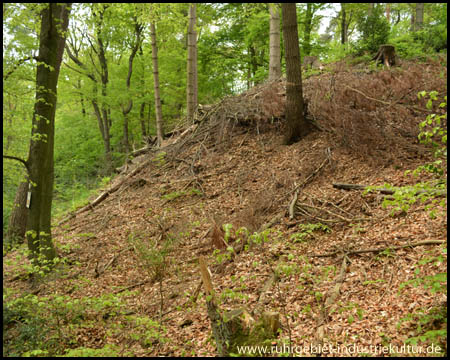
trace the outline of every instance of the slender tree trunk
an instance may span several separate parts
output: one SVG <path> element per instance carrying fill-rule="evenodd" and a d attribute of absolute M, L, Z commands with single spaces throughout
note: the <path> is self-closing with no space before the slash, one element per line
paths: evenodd
<path fill-rule="evenodd" d="M 19 243 L 23 243 L 25 235 L 28 215 L 28 210 L 26 206 L 26 202 L 29 186 L 29 181 L 24 181 L 19 184 L 16 194 L 12 211 L 10 217 L 8 225 L 7 236 L 6 236 L 10 244 Z"/>
<path fill-rule="evenodd" d="M 146 103 L 145 101 L 141 103 L 140 110 L 140 114 L 139 116 L 141 128 L 142 137 L 142 141 L 145 143 L 146 143 L 147 135 L 148 137 L 147 131 L 145 119 L 145 109 Z"/>
<path fill-rule="evenodd" d="M 163 126 L 162 109 L 160 95 L 159 78 L 158 65 L 158 61 L 156 35 L 156 31 L 154 21 L 150 25 L 151 34 L 152 52 L 153 67 L 154 85 L 155 108 L 156 112 L 156 117 L 157 139 L 157 146 L 161 146 L 164 137 Z"/>
<path fill-rule="evenodd" d="M 31 259 L 35 262 L 41 263 L 45 260 L 49 261 L 54 258 L 55 252 L 51 237 L 51 211 L 54 177 L 54 139 L 55 113 L 57 98 L 57 85 L 59 73 L 65 42 L 65 34 L 67 30 L 71 4 L 60 4 L 52 3 L 41 12 L 42 17 L 40 35 L 39 58 L 36 76 L 36 98 L 32 123 L 32 133 L 28 160 L 29 168 L 29 179 L 32 183 L 30 204 L 27 222 L 27 241 L 31 254 Z"/>
<path fill-rule="evenodd" d="M 387 22 L 389 23 L 390 26 L 391 16 L 391 8 L 390 3 L 386 3 L 386 7 L 385 9 Z"/>
<path fill-rule="evenodd" d="M 255 47 L 252 45 L 250 46 L 249 47 L 250 59 L 252 78 L 254 79 L 258 68 L 258 64 L 257 60 L 256 51 Z M 257 82 L 254 80 L 253 81 L 254 86 Z"/>
<path fill-rule="evenodd" d="M 341 44 L 346 44 L 347 42 L 347 29 L 348 27 L 346 19 L 346 15 L 345 4 L 343 3 L 341 3 Z"/>
<path fill-rule="evenodd" d="M 414 31 L 418 31 L 422 29 L 423 25 L 424 11 L 424 3 L 416 3 L 415 14 L 415 19 L 413 27 Z"/>
<path fill-rule="evenodd" d="M 303 107 L 302 80 L 301 73 L 300 54 L 298 36 L 296 5 L 295 3 L 282 3 L 283 37 L 285 49 L 286 67 L 286 131 L 283 143 L 288 145 L 300 140 L 308 131 L 308 125 L 304 116 Z"/>
<path fill-rule="evenodd" d="M 312 22 L 312 18 L 313 14 L 312 9 L 313 4 L 308 2 L 307 5 L 305 19 L 305 42 L 303 51 L 304 55 L 305 56 L 309 56 L 311 52 L 311 40 Z"/>
<path fill-rule="evenodd" d="M 133 62 L 137 52 L 141 44 L 141 35 L 143 27 L 137 21 L 135 18 L 135 29 L 136 41 L 132 49 L 131 53 L 129 57 L 128 66 L 128 74 L 126 79 L 126 83 L 127 93 L 129 94 L 130 91 L 131 79 L 133 68 Z M 130 152 L 129 134 L 128 121 L 128 115 L 132 109 L 133 105 L 132 99 L 130 98 L 127 106 L 121 103 L 121 108 L 124 118 L 123 141 L 124 149 L 126 153 Z"/>
<path fill-rule="evenodd" d="M 269 57 L 269 81 L 273 81 L 281 77 L 281 63 L 280 40 L 280 22 L 279 9 L 276 4 L 269 4 L 270 20 L 270 33 L 269 38 L 270 42 L 269 49 L 270 52 Z"/>
<path fill-rule="evenodd" d="M 187 116 L 188 122 L 192 123 L 194 119 L 194 114 L 196 110 L 198 104 L 197 93 L 196 94 L 197 86 L 196 82 L 197 78 L 197 61 L 196 57 L 197 39 L 197 33 L 195 28 L 196 24 L 196 4 L 194 3 L 189 5 L 189 14 L 188 37 L 187 36 L 188 44 L 187 76 Z"/>

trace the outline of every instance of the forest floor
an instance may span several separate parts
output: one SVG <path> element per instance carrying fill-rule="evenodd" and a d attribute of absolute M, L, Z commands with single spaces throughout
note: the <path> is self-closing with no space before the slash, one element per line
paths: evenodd
<path fill-rule="evenodd" d="M 438 90 L 436 84 L 446 89 L 446 65 L 431 62 L 404 64 L 421 75 L 420 79 L 406 73 L 411 82 L 395 92 L 394 81 L 406 81 L 397 69 L 397 78 L 387 70 L 358 73 L 356 68 L 342 68 L 309 77 L 304 84 L 310 112 L 320 128 L 291 146 L 281 145 L 282 134 L 278 123 L 259 118 L 260 123 L 236 120 L 226 137 L 204 137 L 174 152 L 143 154 L 141 159 L 154 159 L 94 208 L 80 214 L 54 229 L 54 238 L 60 257 L 65 258 L 66 265 L 40 283 L 16 276 L 20 265 L 26 260 L 13 263 L 17 250 L 4 257 L 2 286 L 14 289 L 14 294 L 32 293 L 41 296 L 65 295 L 73 299 L 97 298 L 109 293 L 121 298 L 121 310 L 100 315 L 94 308 L 85 308 L 84 323 L 66 331 L 76 340 L 67 347 L 101 348 L 108 344 L 117 346 L 120 355 L 151 356 L 216 356 L 216 346 L 211 332 L 197 259 L 204 255 L 212 274 L 212 282 L 223 310 L 244 306 L 251 310 L 259 306 L 281 314 L 282 331 L 276 344 L 288 343 L 309 355 L 310 345 L 341 346 L 333 356 L 349 356 L 344 346 L 357 345 L 359 353 L 379 354 L 381 346 L 397 346 L 393 352 L 405 355 L 400 348 L 416 329 L 417 320 L 399 321 L 413 312 L 441 305 L 447 298 L 422 287 L 406 286 L 401 291 L 402 284 L 416 277 L 416 268 L 422 276 L 446 272 L 446 254 L 442 261 L 425 262 L 429 258 L 442 255 L 444 245 L 430 244 L 391 250 L 344 254 L 355 250 L 382 249 L 414 243 L 447 239 L 447 216 L 430 217 L 425 203 L 413 203 L 408 211 L 394 214 L 381 206 L 385 195 L 375 192 L 335 189 L 333 183 L 406 186 L 432 178 L 427 174 L 417 178 L 403 173 L 433 160 L 431 151 L 417 141 L 418 124 L 426 118 L 427 110 L 416 99 L 419 90 Z M 266 237 L 228 259 L 223 256 L 223 224 L 233 224 L 231 235 L 224 240 L 236 248 L 236 229 L 243 227 Z M 343 88 L 333 90 L 337 96 L 348 96 L 345 105 L 338 99 L 326 110 L 314 98 L 326 99 L 318 84 L 325 84 L 330 97 L 332 81 Z M 354 137 L 348 129 L 363 130 L 364 122 L 380 120 L 376 128 L 383 132 L 368 139 Z M 385 84 L 378 95 L 368 86 L 358 86 L 350 76 L 356 76 L 361 83 L 380 82 Z M 340 288 L 337 297 L 325 311 L 323 305 L 338 284 Z M 140 244 L 146 244 L 146 254 L 155 260 L 143 261 L 138 251 Z M 297 210 L 292 217 L 288 210 L 298 188 Z M 279 275 L 273 285 L 261 291 L 276 269 Z M 358 119 L 346 119 L 346 111 L 358 112 Z M 381 111 L 392 113 L 392 118 L 379 117 Z M 272 220 L 272 226 L 263 233 L 263 226 Z M 402 101 L 403 113 L 394 109 Z M 155 259 L 164 259 L 163 268 Z M 441 80 L 438 74 L 445 70 L 445 75 Z M 322 356 L 330 356 L 325 347 Z M 305 224 L 320 224 L 313 228 Z M 447 324 L 435 324 L 438 329 Z"/>

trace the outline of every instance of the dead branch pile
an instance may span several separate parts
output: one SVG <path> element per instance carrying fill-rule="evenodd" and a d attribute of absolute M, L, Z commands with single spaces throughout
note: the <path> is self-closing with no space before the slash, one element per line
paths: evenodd
<path fill-rule="evenodd" d="M 389 153 L 395 153 L 401 156 L 413 156 L 421 151 L 414 143 L 418 134 L 418 123 L 426 118 L 429 113 L 434 112 L 447 111 L 437 108 L 438 101 L 432 111 L 425 107 L 425 100 L 418 100 L 417 93 L 422 90 L 431 91 L 438 91 L 441 98 L 446 94 L 446 59 L 444 65 L 440 64 L 438 60 L 428 60 L 428 63 L 409 62 L 403 61 L 401 67 L 393 67 L 388 70 L 369 70 L 366 65 L 360 70 L 340 62 L 331 71 L 304 81 L 304 95 L 308 100 L 309 105 L 308 112 L 322 128 L 331 132 L 330 141 L 351 149 L 356 153 L 366 156 L 385 158 L 389 157 Z"/>
<path fill-rule="evenodd" d="M 207 106 L 205 111 L 197 115 L 197 123 L 187 129 L 193 129 L 186 135 L 184 139 L 171 143 L 175 146 L 170 146 L 166 149 L 176 154 L 186 150 L 187 145 L 197 144 L 201 143 L 215 146 L 224 142 L 233 136 L 233 130 L 237 127 L 254 127 L 258 131 L 262 126 L 284 117 L 285 99 L 285 84 L 283 80 L 279 80 L 274 82 L 261 84 L 239 95 L 227 97 L 217 104 Z"/>

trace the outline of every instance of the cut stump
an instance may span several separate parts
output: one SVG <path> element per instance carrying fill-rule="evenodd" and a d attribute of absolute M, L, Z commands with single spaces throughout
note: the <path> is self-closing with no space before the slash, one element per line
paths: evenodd
<path fill-rule="evenodd" d="M 387 67 L 393 66 L 396 62 L 395 47 L 391 45 L 380 45 L 379 49 L 377 53 L 372 59 L 383 64 Z"/>
<path fill-rule="evenodd" d="M 220 309 L 216 302 L 210 273 L 204 258 L 200 256 L 199 261 L 200 271 L 205 291 L 208 316 L 211 322 L 212 332 L 216 342 L 218 355 L 222 357 L 233 355 L 246 355 L 238 352 L 243 346 L 256 345 L 263 345 L 267 340 L 270 344 L 270 340 L 276 338 L 280 325 L 279 313 L 273 312 L 263 312 L 260 316 L 258 321 L 255 321 L 249 311 L 244 308 L 240 308 L 225 312 Z"/>

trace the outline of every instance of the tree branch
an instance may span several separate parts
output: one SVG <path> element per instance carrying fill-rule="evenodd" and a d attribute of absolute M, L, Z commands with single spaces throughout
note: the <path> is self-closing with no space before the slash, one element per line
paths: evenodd
<path fill-rule="evenodd" d="M 21 162 L 25 167 L 29 175 L 30 171 L 28 162 L 20 158 L 14 156 L 4 155 L 3 154 L 3 158 L 15 160 Z"/>
<path fill-rule="evenodd" d="M 37 60 L 37 57 L 33 56 L 28 56 L 28 57 L 21 59 L 15 64 L 11 70 L 4 75 L 3 76 L 3 80 L 6 81 L 11 74 L 21 65 L 25 62 L 31 60 Z"/>

